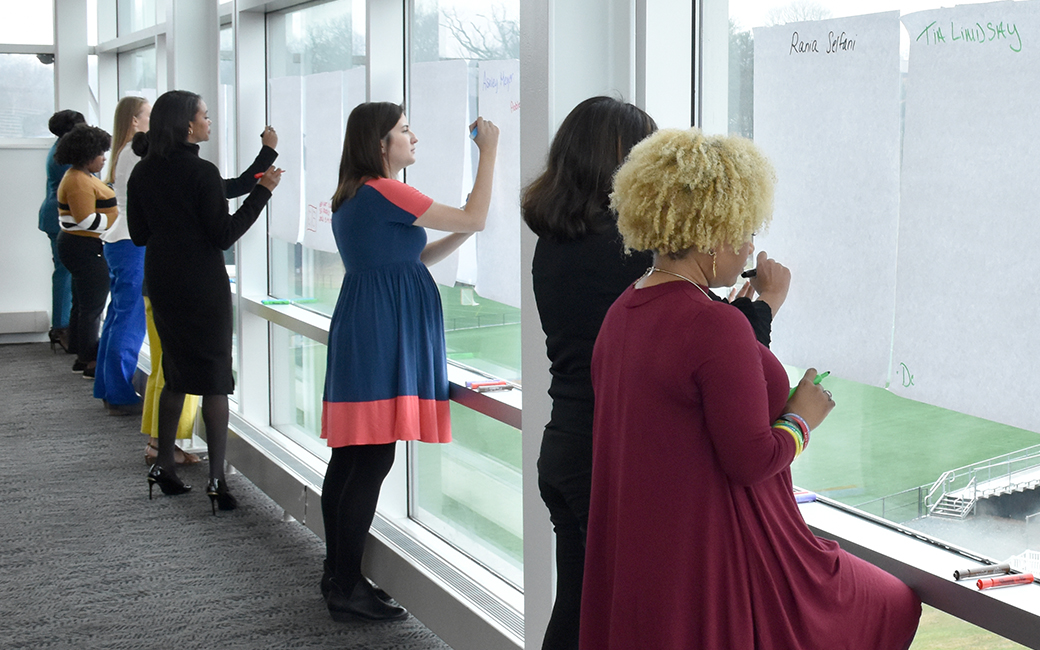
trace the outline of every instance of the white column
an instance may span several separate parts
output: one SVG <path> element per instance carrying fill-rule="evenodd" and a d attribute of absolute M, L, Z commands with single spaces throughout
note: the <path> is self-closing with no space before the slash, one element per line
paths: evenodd
<path fill-rule="evenodd" d="M 698 26 L 700 41 L 699 89 L 723 89 L 728 87 L 729 43 L 729 29 L 728 0 L 703 0 L 701 4 Z M 716 92 L 709 95 L 700 91 L 697 111 L 699 115 L 698 126 L 707 134 L 728 134 L 728 92 Z"/>
<path fill-rule="evenodd" d="M 404 102 L 405 74 L 405 26 L 406 22 L 405 3 L 399 1 L 391 2 L 384 0 L 369 0 L 366 11 L 368 35 L 378 35 L 378 39 L 371 37 L 367 39 L 367 57 L 366 70 L 368 97 L 369 101 L 386 101 L 400 103 Z"/>
<path fill-rule="evenodd" d="M 170 0 L 167 10 L 167 38 L 166 61 L 168 89 L 186 90 L 200 94 L 211 109 L 211 116 L 216 117 L 217 98 L 219 90 L 219 18 L 217 2 L 194 0 Z M 216 163 L 218 159 L 217 150 L 219 143 L 215 142 L 202 143 L 200 153 L 203 157 Z"/>
<path fill-rule="evenodd" d="M 86 0 L 54 0 L 55 85 L 55 102 L 56 110 L 69 109 L 79 111 L 85 116 L 90 116 L 90 91 L 88 81 L 88 58 L 87 9 Z"/>
<path fill-rule="evenodd" d="M 260 135 L 266 123 L 266 102 L 265 19 L 262 7 L 260 11 L 241 11 L 235 15 L 233 27 L 235 33 L 236 99 L 235 103 L 239 167 L 253 161 L 260 146 Z M 270 422 L 269 392 L 268 321 L 239 308 L 238 312 L 239 358 L 239 412 L 248 420 L 263 426 Z M 237 244 L 237 282 L 240 295 L 267 295 L 267 236 L 264 213 Z M 285 183 L 297 182 L 291 171 L 283 178 Z"/>

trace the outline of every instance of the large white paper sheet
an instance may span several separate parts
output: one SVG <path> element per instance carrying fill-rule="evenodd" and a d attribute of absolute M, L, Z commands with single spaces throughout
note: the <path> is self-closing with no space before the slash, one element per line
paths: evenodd
<path fill-rule="evenodd" d="M 766 234 L 756 238 L 756 245 L 793 271 L 789 296 L 773 322 L 772 349 L 783 363 L 832 371 L 837 376 L 881 387 L 887 379 L 894 305 L 896 242 L 899 207 L 899 13 L 888 12 L 871 15 L 791 24 L 754 30 L 754 139 L 776 167 L 777 178 L 774 219 Z"/>
<path fill-rule="evenodd" d="M 1040 430 L 1031 388 L 1040 382 L 1040 340 L 1035 331 L 1040 312 L 1030 280 L 1037 273 L 1032 249 L 1040 233 L 1038 163 L 1040 159 L 1040 121 L 1037 117 L 1040 70 L 1040 3 L 1033 1 L 967 5 L 912 14 L 902 17 L 911 41 L 906 104 L 892 390 L 906 397 L 1023 428 Z"/>
<path fill-rule="evenodd" d="M 519 206 L 520 184 L 520 77 L 518 60 L 481 61 L 478 68 L 478 111 L 481 116 L 494 122 L 500 129 L 491 205 L 485 230 L 478 235 L 477 244 L 478 275 L 476 289 L 481 296 L 519 308 L 520 304 L 520 226 L 521 220 Z"/>
<path fill-rule="evenodd" d="M 413 131 L 418 138 L 416 162 L 406 170 L 406 179 L 409 184 L 438 202 L 452 206 L 463 206 L 470 184 L 464 179 L 467 148 L 471 146 L 467 130 L 469 69 L 465 59 L 414 63 L 411 78 L 411 95 L 409 121 Z M 436 281 L 447 286 L 454 286 L 457 276 L 459 255 L 457 251 L 429 269 Z M 430 240 L 442 237 L 448 233 L 428 230 L 427 235 Z"/>
<path fill-rule="evenodd" d="M 277 166 L 285 170 L 284 176 L 269 203 L 269 236 L 294 244 L 300 241 L 300 231 L 303 212 L 302 206 L 303 140 L 301 77 L 294 75 L 269 79 L 270 123 L 279 134 Z"/>
<path fill-rule="evenodd" d="M 321 251 L 336 252 L 337 248 L 331 226 L 331 198 L 337 186 L 343 136 L 343 72 L 337 71 L 308 75 L 303 78 L 305 126 L 304 140 L 303 201 L 306 209 L 302 242 L 304 246 Z"/>

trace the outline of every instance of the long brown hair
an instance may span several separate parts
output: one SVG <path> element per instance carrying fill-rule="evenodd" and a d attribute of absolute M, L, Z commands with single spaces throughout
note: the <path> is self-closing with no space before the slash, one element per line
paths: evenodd
<path fill-rule="evenodd" d="M 387 176 L 380 143 L 391 131 L 404 113 L 403 106 L 388 102 L 370 102 L 358 105 L 351 112 L 348 118 L 341 157 L 338 186 L 332 198 L 332 210 L 336 211 L 342 204 L 354 196 L 360 187 L 370 178 L 383 178 Z"/>
<path fill-rule="evenodd" d="M 113 183 L 115 170 L 121 150 L 133 137 L 134 133 L 133 120 L 140 112 L 142 107 L 149 102 L 144 98 L 136 96 L 128 96 L 121 99 L 117 104 L 114 115 L 113 142 L 112 153 L 105 181 L 107 183 Z"/>
<path fill-rule="evenodd" d="M 609 198 L 614 173 L 624 160 L 633 146 L 658 129 L 650 115 L 633 105 L 608 96 L 596 96 L 579 103 L 565 118 L 554 137 L 549 151 L 545 170 L 523 190 L 521 204 L 523 219 L 538 236 L 563 241 L 576 239 L 596 230 L 601 214 L 609 210 Z"/>

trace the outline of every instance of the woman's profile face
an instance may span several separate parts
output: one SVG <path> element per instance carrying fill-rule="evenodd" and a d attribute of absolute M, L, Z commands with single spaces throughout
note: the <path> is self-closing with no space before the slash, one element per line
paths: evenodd
<path fill-rule="evenodd" d="M 149 129 L 151 107 L 150 103 L 145 102 L 141 107 L 138 113 L 133 117 L 132 124 L 135 133 L 138 132 L 147 132 Z"/>
<path fill-rule="evenodd" d="M 106 156 L 104 152 L 87 163 L 86 167 L 88 172 L 92 174 L 99 173 L 104 167 L 106 160 Z"/>
<path fill-rule="evenodd" d="M 208 110 L 205 102 L 200 99 L 198 104 L 198 108 L 194 118 L 189 124 L 189 129 L 188 142 L 193 143 L 205 142 L 209 140 L 211 120 L 208 117 Z"/>
<path fill-rule="evenodd" d="M 417 139 L 410 129 L 406 115 L 402 114 L 396 125 L 391 130 L 381 141 L 384 162 L 390 177 L 395 177 L 401 170 L 415 162 L 415 146 Z"/>

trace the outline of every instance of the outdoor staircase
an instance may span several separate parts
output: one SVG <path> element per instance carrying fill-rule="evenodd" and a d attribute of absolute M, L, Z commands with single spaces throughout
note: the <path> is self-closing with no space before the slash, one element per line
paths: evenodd
<path fill-rule="evenodd" d="M 970 498 L 964 498 L 948 493 L 942 496 L 931 511 L 931 516 L 963 520 L 972 510 L 976 503 L 976 499 Z"/>

